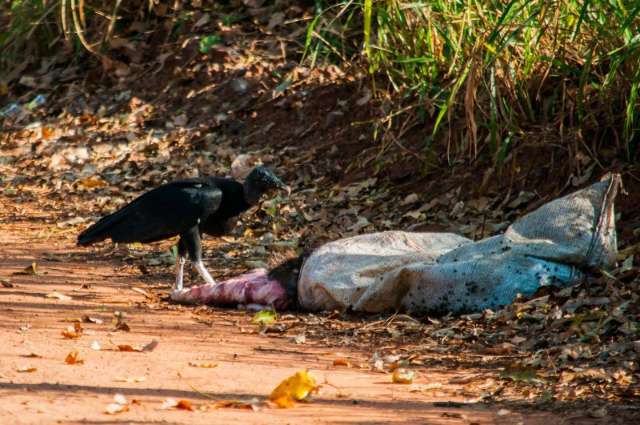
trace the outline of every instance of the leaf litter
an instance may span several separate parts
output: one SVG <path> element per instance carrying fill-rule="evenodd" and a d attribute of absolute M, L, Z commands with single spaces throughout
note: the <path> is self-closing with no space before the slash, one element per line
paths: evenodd
<path fill-rule="evenodd" d="M 304 341 L 338 347 L 351 346 L 380 350 L 380 356 L 370 361 L 370 368 L 381 373 L 395 372 L 401 360 L 418 367 L 453 367 L 460 362 L 493 367 L 492 382 L 485 374 L 468 380 L 465 384 L 467 393 L 479 395 L 494 389 L 489 400 L 497 401 L 524 394 L 531 399 L 546 400 L 550 391 L 556 401 L 571 401 L 594 397 L 604 400 L 629 400 L 640 395 L 637 355 L 640 351 L 638 297 L 640 280 L 637 267 L 633 267 L 633 253 L 626 253 L 622 269 L 591 283 L 530 300 L 522 299 L 502 310 L 464 317 L 416 318 L 417 323 L 386 317 L 363 318 L 344 314 L 300 314 L 279 322 L 277 332 L 290 338 L 289 328 L 298 333 L 305 328 Z M 130 91 L 118 92 L 101 88 L 73 87 L 74 81 L 65 88 L 83 100 L 82 113 L 75 113 L 72 106 L 49 104 L 57 120 L 14 132 L 13 138 L 30 149 L 9 158 L 11 163 L 0 167 L 3 180 L 12 181 L 20 170 L 33 169 L 11 198 L 26 203 L 32 189 L 43 181 L 57 191 L 39 200 L 44 208 L 62 211 L 74 204 L 79 217 L 67 217 L 61 232 L 73 233 L 97 211 L 111 211 L 145 189 L 166 179 L 192 172 L 183 164 L 197 164 L 202 172 L 223 173 L 236 152 L 232 139 L 220 125 L 242 125 L 242 114 L 223 117 L 197 133 L 174 127 L 198 116 L 199 103 L 190 104 L 163 129 L 148 132 L 144 125 L 157 118 L 151 110 L 162 106 L 138 99 L 136 106 Z M 326 176 L 334 173 L 345 179 L 350 176 L 325 149 L 307 150 L 306 145 L 293 156 L 273 159 L 276 168 L 301 170 L 292 184 L 302 190 L 292 196 L 292 206 L 276 205 L 275 209 L 290 225 L 274 233 L 278 238 L 310 244 L 369 231 L 396 228 L 417 229 L 427 221 L 477 238 L 498 230 L 532 202 L 532 192 L 514 189 L 513 194 L 493 193 L 460 203 L 461 187 L 445 188 L 447 182 L 433 181 L 444 189 L 430 193 L 431 186 L 395 195 L 381 179 L 363 178 L 360 182 L 346 183 Z M 245 270 L 244 257 L 263 263 L 270 261 L 265 253 L 251 248 L 269 225 L 279 225 L 271 211 L 258 211 L 257 218 L 242 219 L 250 231 L 246 244 L 231 239 L 220 246 L 229 275 Z M 291 71 L 292 80 L 266 81 L 269 97 L 277 93 L 284 103 L 267 108 L 289 110 L 300 93 L 322 78 L 335 80 L 326 69 L 305 70 L 299 65 Z M 203 143 L 219 162 L 204 161 L 196 143 Z M 138 262 L 149 252 L 133 249 L 120 255 Z M 355 103 L 362 106 L 374 100 L 369 89 L 356 96 Z M 154 72 L 168 66 L 169 51 L 152 64 Z M 82 331 L 68 329 L 65 338 L 78 338 Z M 243 85 L 248 101 L 260 97 Z M 315 125 L 307 120 L 296 138 Z M 198 76 L 195 61 L 183 67 Z M 36 263 L 24 270 L 25 274 L 37 274 Z M 215 54 L 216 44 L 206 45 L 207 54 Z M 399 361 L 387 362 L 384 355 L 399 356 Z M 355 163 L 370 161 L 365 151 Z M 220 75 L 231 72 L 226 66 L 219 66 Z M 269 75 L 274 65 L 261 63 Z M 337 155 L 353 160 L 337 147 Z M 287 24 L 294 32 L 299 24 L 292 22 Z M 134 84 L 134 74 L 122 80 Z M 96 92 L 92 98 L 85 98 L 83 92 Z M 210 23 L 198 20 L 204 31 Z M 124 344 L 125 351 L 140 351 Z M 127 127 L 117 121 L 124 115 Z M 73 185 L 62 184 L 69 177 Z M 294 251 L 304 247 L 295 243 Z M 277 18 L 270 25 L 278 27 Z M 107 138 L 118 143 L 104 143 Z M 304 100 L 313 108 L 312 100 Z"/>

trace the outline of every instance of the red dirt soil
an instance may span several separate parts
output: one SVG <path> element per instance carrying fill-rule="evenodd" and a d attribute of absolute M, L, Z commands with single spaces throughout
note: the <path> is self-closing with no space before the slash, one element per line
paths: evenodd
<path fill-rule="evenodd" d="M 600 419 L 588 418 L 585 412 L 563 414 L 525 411 L 509 407 L 465 402 L 465 397 L 455 394 L 460 386 L 448 383 L 452 378 L 467 375 L 474 370 L 449 370 L 426 367 L 419 369 L 413 385 L 392 384 L 390 374 L 373 372 L 368 368 L 333 366 L 333 359 L 346 357 L 354 365 L 366 363 L 370 354 L 352 349 L 336 351 L 318 341 L 297 345 L 281 337 L 251 333 L 250 313 L 212 309 L 203 317 L 191 308 L 170 305 L 147 298 L 132 288 L 145 286 L 139 279 L 139 273 L 118 270 L 119 263 L 95 260 L 72 245 L 74 240 L 64 235 L 50 236 L 56 228 L 33 221 L 21 221 L 0 227 L 0 242 L 3 248 L 0 258 L 0 278 L 14 286 L 0 288 L 0 310 L 3 346 L 0 352 L 0 423 L 11 424 L 221 423 L 297 423 L 370 424 L 374 423 L 477 424 L 575 424 L 602 423 Z M 211 407 L 216 400 L 264 398 L 281 380 L 306 367 L 324 384 L 311 403 L 301 403 L 294 409 L 268 408 L 258 411 Z M 85 316 L 102 319 L 103 324 L 83 323 L 84 333 L 77 339 L 64 339 L 61 333 L 73 320 Z M 103 412 L 116 393 L 124 395 L 132 404 L 129 411 L 110 416 Z M 145 345 L 155 338 L 160 342 L 152 352 L 123 352 L 112 350 L 117 345 Z M 166 398 L 190 400 L 195 410 L 162 410 L 161 405 Z M 115 331 L 111 320 L 115 311 L 124 312 L 131 332 Z M 67 365 L 63 359 L 75 349 L 85 364 Z M 38 265 L 38 275 L 14 275 L 35 261 Z M 442 383 L 435 391 L 420 391 L 420 385 Z M 215 368 L 190 367 L 189 362 L 218 364 Z M 68 300 L 47 297 L 54 291 L 72 297 Z M 126 383 L 119 380 L 145 376 L 145 381 Z M 17 372 L 23 366 L 37 368 L 29 374 Z M 103 350 L 97 352 L 90 347 L 96 340 Z"/>

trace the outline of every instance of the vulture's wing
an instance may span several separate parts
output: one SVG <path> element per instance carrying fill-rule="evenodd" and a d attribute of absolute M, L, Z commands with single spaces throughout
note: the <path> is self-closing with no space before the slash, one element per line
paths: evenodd
<path fill-rule="evenodd" d="M 78 238 L 78 244 L 84 245 L 110 238 L 115 242 L 150 242 L 162 240 L 179 234 L 193 227 L 218 210 L 222 200 L 222 192 L 212 181 L 204 179 L 186 179 L 169 183 L 147 192 L 116 212 L 103 218 L 80 234 Z"/>

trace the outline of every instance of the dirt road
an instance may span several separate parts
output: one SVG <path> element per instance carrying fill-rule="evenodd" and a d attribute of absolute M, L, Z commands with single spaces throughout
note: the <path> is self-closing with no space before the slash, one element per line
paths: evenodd
<path fill-rule="evenodd" d="M 475 371 L 466 369 L 448 370 L 426 367 L 417 369 L 413 385 L 392 384 L 390 374 L 371 371 L 368 362 L 372 353 L 354 349 L 337 350 L 318 341 L 295 344 L 290 337 L 276 334 L 260 334 L 249 313 L 231 310 L 207 310 L 171 305 L 143 293 L 154 294 L 158 285 L 166 288 L 170 281 L 152 282 L 143 279 L 138 271 L 75 247 L 70 233 L 61 233 L 54 224 L 25 220 L 2 224 L 0 231 L 0 280 L 0 308 L 2 344 L 0 353 L 0 424 L 47 424 L 186 423 L 303 424 L 310 423 L 357 424 L 387 423 L 428 424 L 508 424 L 601 423 L 583 414 L 561 415 L 469 401 L 460 391 L 461 385 L 450 382 Z M 298 404 L 294 409 L 263 408 L 259 410 L 212 407 L 220 400 L 263 400 L 281 380 L 306 367 L 324 384 L 311 403 Z M 128 402 L 128 411 L 109 416 L 104 410 L 121 393 Z M 190 401 L 194 411 L 160 408 L 167 398 Z M 75 339 L 63 338 L 62 331 L 86 316 L 81 335 Z M 143 346 L 155 339 L 159 343 L 151 352 L 118 351 L 117 345 Z M 130 331 L 114 330 L 114 312 L 121 312 Z M 76 349 L 84 363 L 71 365 L 65 363 L 66 356 Z M 335 358 L 346 358 L 353 367 L 333 366 Z M 37 274 L 20 274 L 33 263 L 37 263 Z"/>

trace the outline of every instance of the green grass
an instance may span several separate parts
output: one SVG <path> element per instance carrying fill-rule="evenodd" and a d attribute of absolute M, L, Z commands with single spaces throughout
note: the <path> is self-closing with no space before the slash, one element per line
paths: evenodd
<path fill-rule="evenodd" d="M 47 52 L 49 42 L 55 39 L 59 32 L 56 24 L 52 22 L 52 16 L 55 20 L 56 12 L 59 7 L 59 2 L 55 1 L 36 0 L 30 1 L 14 0 L 8 1 L 4 0 L 4 5 L 0 7 L 0 57 L 0 73 L 9 69 L 28 56 L 39 57 Z"/>
<path fill-rule="evenodd" d="M 143 16 L 147 10 L 149 0 L 4 0 L 5 5 L 0 7 L 0 82 L 4 73 L 31 66 L 37 66 L 40 60 L 62 50 L 63 40 L 79 54 L 87 51 L 96 54 L 101 53 L 123 17 L 135 18 Z"/>
<path fill-rule="evenodd" d="M 316 15 L 310 19 L 303 43 L 303 59 L 313 65 L 323 61 L 360 63 L 371 75 L 374 95 L 394 102 L 387 116 L 380 118 L 375 134 L 383 134 L 391 128 L 415 128 L 416 122 L 428 130 L 424 146 L 445 142 L 448 152 L 474 158 L 481 152 L 490 152 L 498 163 L 530 133 L 555 134 L 557 141 L 583 145 L 595 157 L 601 148 L 611 149 L 628 159 L 638 159 L 640 134 L 639 100 L 640 80 L 640 0 L 341 0 L 315 0 Z M 146 18 L 153 25 L 149 0 L 9 0 L 0 11 L 0 26 L 8 29 L 0 32 L 0 85 L 3 71 L 19 68 L 20 64 L 31 60 L 30 67 L 38 66 L 38 60 L 61 48 L 63 38 L 78 51 L 88 50 L 99 54 L 110 36 L 126 27 L 127 20 Z M 217 40 L 214 35 L 202 39 L 201 49 L 208 50 Z M 231 24 L 237 17 L 227 14 L 223 20 Z M 182 12 L 174 23 L 178 29 L 184 16 Z"/>
<path fill-rule="evenodd" d="M 318 14 L 309 26 L 304 52 L 315 62 L 321 57 L 330 60 L 342 60 L 333 53 L 338 52 L 350 59 L 361 55 L 379 90 L 392 91 L 411 101 L 432 127 L 432 136 L 453 145 L 448 147 L 475 157 L 485 143 L 490 146 L 499 161 L 518 139 L 517 133 L 531 126 L 554 126 L 559 134 L 568 127 L 586 131 L 606 127 L 615 133 L 613 143 L 630 158 L 637 149 L 639 124 L 638 92 L 640 81 L 640 2 L 625 0 L 596 1 L 584 0 L 514 0 L 508 1 L 488 0 L 342 1 L 336 2 L 318 2 Z"/>

